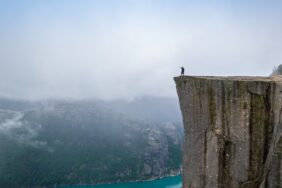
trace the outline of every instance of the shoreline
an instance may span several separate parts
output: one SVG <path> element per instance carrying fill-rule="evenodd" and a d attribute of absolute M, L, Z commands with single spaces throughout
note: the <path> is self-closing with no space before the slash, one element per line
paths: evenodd
<path fill-rule="evenodd" d="M 143 180 L 135 180 L 129 181 L 113 182 L 109 182 L 94 184 L 85 184 L 69 185 L 62 185 L 54 186 L 51 188 L 58 188 L 71 187 L 75 187 L 92 186 L 104 185 L 115 184 L 131 183 L 144 182 L 149 182 L 153 181 L 160 180 L 167 178 L 181 176 L 181 173 L 176 173 L 178 174 L 174 174 L 158 177 L 154 177 L 149 179 Z"/>

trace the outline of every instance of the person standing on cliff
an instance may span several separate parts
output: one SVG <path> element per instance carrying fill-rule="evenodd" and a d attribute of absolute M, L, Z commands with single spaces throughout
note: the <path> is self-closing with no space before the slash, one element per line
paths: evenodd
<path fill-rule="evenodd" d="M 185 76 L 184 75 L 185 70 L 184 67 L 181 67 L 181 76 Z"/>

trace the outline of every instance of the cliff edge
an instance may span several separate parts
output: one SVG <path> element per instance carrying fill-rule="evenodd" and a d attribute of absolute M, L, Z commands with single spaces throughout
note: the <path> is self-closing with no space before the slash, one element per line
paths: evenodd
<path fill-rule="evenodd" d="M 185 138 L 183 162 L 183 188 L 278 188 L 282 187 L 282 99 L 282 77 L 205 77 L 182 76 L 174 78 L 176 85 L 182 113 L 185 131 Z"/>

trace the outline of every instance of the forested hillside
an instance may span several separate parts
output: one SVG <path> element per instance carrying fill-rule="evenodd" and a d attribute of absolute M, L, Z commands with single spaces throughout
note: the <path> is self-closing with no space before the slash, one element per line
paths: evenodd
<path fill-rule="evenodd" d="M 162 99 L 155 104 L 151 99 L 144 98 L 131 102 L 114 101 L 110 102 L 98 101 L 69 101 L 53 100 L 32 102 L 1 99 L 0 102 L 0 187 L 19 187 L 50 186 L 68 184 L 92 184 L 110 182 L 141 180 L 160 177 L 179 173 L 181 160 L 181 147 L 183 139 L 183 131 L 178 112 L 173 112 L 178 109 L 177 103 L 166 102 Z M 162 117 L 153 118 L 154 114 L 169 114 L 161 121 Z M 137 102 L 139 104 L 138 109 L 133 108 Z"/>

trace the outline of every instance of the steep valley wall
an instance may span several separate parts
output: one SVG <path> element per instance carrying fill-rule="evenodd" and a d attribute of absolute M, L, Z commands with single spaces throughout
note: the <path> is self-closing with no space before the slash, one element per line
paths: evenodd
<path fill-rule="evenodd" d="M 282 139 L 281 135 L 282 105 L 282 77 L 203 77 L 181 76 L 175 78 L 183 119 L 185 131 L 185 138 L 183 162 L 183 188 L 282 188 Z"/>

